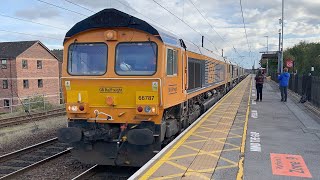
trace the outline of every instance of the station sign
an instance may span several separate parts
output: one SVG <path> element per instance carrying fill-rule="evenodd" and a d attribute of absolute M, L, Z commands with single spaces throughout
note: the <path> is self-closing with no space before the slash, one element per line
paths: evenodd
<path fill-rule="evenodd" d="M 293 60 L 289 59 L 286 61 L 286 66 L 289 68 L 293 67 Z"/>

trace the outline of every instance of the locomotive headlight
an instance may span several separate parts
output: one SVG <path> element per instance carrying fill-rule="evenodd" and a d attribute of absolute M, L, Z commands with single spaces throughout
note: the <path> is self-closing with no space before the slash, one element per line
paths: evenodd
<path fill-rule="evenodd" d="M 109 40 L 114 38 L 114 36 L 113 32 L 110 31 L 106 33 L 106 38 Z"/>
<path fill-rule="evenodd" d="M 150 113 L 151 111 L 151 107 L 149 106 L 145 106 L 144 110 L 146 113 Z"/>
<path fill-rule="evenodd" d="M 156 112 L 156 108 L 154 107 L 151 108 L 152 113 L 155 113 Z"/>
<path fill-rule="evenodd" d="M 77 112 L 78 108 L 77 106 L 73 106 L 72 105 L 71 110 L 75 112 L 76 110 Z"/>
<path fill-rule="evenodd" d="M 113 41 L 117 40 L 117 32 L 113 30 L 108 30 L 104 32 L 105 40 L 110 41 L 112 40 Z"/>

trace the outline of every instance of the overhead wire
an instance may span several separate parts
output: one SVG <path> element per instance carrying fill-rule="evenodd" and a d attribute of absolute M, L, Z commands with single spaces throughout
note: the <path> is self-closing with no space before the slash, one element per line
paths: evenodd
<path fill-rule="evenodd" d="M 180 34 L 181 33 L 178 33 L 166 27 L 158 22 L 157 22 L 154 20 L 143 14 L 132 7 L 127 5 L 127 4 L 124 3 L 119 0 L 116 1 L 123 5 L 131 9 L 145 18 L 150 20 L 151 21 L 156 25 L 161 27 L 165 29 L 171 33 L 176 34 L 184 38 L 184 40 L 185 40 L 195 45 L 197 45 L 194 42 Z"/>
<path fill-rule="evenodd" d="M 230 46 L 230 44 L 216 31 L 214 27 L 201 12 L 196 6 L 193 2 L 194 1 L 190 0 L 189 1 L 194 7 L 202 17 L 207 23 L 215 33 L 219 36 L 221 40 Z M 234 51 L 240 56 L 242 55 L 238 53 L 238 50 L 237 52 L 234 46 L 232 46 Z"/>
<path fill-rule="evenodd" d="M 155 23 L 155 25 L 159 26 L 173 34 L 176 34 L 184 39 L 182 40 L 186 40 L 185 41 L 195 45 L 196 46 L 197 46 L 196 43 L 180 34 L 180 33 L 174 31 L 168 28 L 163 25 L 162 25 L 158 22 L 157 22 L 154 20 L 141 13 L 135 9 L 130 6 L 127 5 L 123 3 L 120 0 L 116 1 L 127 7 L 131 9 L 141 15 L 145 18 L 148 19 L 154 23 Z"/>
<path fill-rule="evenodd" d="M 37 22 L 29 20 L 11 16 L 3 14 L 0 14 L 0 16 L 17 20 L 31 23 L 49 27 L 57 29 L 65 30 L 67 30 L 62 28 L 50 25 Z M 8 30 L 0 29 L 1 32 L 5 32 L 17 34 L 32 36 L 37 37 L 46 38 L 51 39 L 60 40 L 62 39 L 52 37 L 39 35 L 26 33 L 21 32 L 13 31 Z M 76 12 L 72 10 L 55 5 L 41 0 L 36 0 L 53 6 L 59 8 L 72 12 L 77 14 L 87 16 L 83 14 Z M 15 94 L 19 101 L 25 109 L 26 107 L 25 103 L 23 101 L 19 96 L 19 95 L 16 90 L 12 89 L 12 97 L 14 96 L 13 93 Z M 1 67 L 0 69 L 3 75 L 8 82 L 9 84 L 9 79 Z M 29 111 L 26 110 L 25 112 L 26 112 L 29 118 L 33 118 L 32 117 Z M 37 129 L 38 128 L 35 122 L 36 121 L 32 121 Z M 11 80 L 11 87 L 13 86 L 12 83 L 13 83 Z M 13 104 L 10 105 L 13 106 Z M 12 100 L 11 103 L 13 102 Z"/>
<path fill-rule="evenodd" d="M 245 33 L 245 35 L 249 51 L 249 56 L 251 59 L 252 61 L 252 59 L 251 52 L 252 54 L 251 48 L 249 44 L 247 32 L 245 22 L 244 15 L 243 11 L 242 0 L 240 0 L 240 6 L 242 18 L 243 26 Z"/>
<path fill-rule="evenodd" d="M 90 9 L 85 7 L 73 2 L 68 0 L 63 0 L 69 3 L 84 9 L 94 13 L 96 13 L 96 12 Z"/>
<path fill-rule="evenodd" d="M 158 2 L 154 0 L 153 0 L 155 3 L 172 15 L 182 22 L 194 31 L 202 36 L 202 33 L 197 30 L 169 10 Z M 0 14 L 0 16 L 6 17 L 22 21 L 24 21 L 32 23 L 50 27 L 58 29 L 64 29 L 46 24 L 36 22 L 20 18 Z M 83 16 L 87 17 L 89 16 L 69 9 L 41 0 L 36 0 L 38 1 L 63 10 L 67 11 Z M 38 35 L 25 33 L 13 31 L 4 30 L 0 29 L 0 31 L 12 33 L 20 34 L 38 37 L 60 40 L 61 39 L 51 37 Z M 63 0 L 65 1 L 76 6 L 87 10 L 91 12 L 96 13 L 96 12 L 92 10 L 69 0 Z M 218 35 L 223 41 L 225 41 L 223 38 L 214 28 L 204 16 L 200 11 L 198 8 L 196 8 L 199 13 L 207 22 L 210 26 Z M 127 5 L 118 0 L 118 2 L 132 9 L 138 13 L 154 22 L 156 22 L 155 21 L 151 19 Z M 244 17 L 243 20 L 245 31 L 248 46 L 250 50 L 250 47 L 248 41 L 245 25 L 244 21 Z M 211 39 L 207 39 L 215 48 L 218 51 L 217 47 L 214 44 Z M 233 47 L 234 51 L 240 56 L 241 56 L 238 51 L 237 52 L 233 45 Z M 240 0 L 242 14 L 242 18 L 243 16 L 242 5 Z M 190 0 L 189 1 L 196 7 L 194 3 Z M 196 44 L 195 43 L 189 40 L 188 41 L 190 42 L 194 44 Z M 161 25 L 159 25 L 163 27 L 165 26 Z M 155 23 L 158 24 L 160 23 Z"/>
<path fill-rule="evenodd" d="M 182 19 L 180 18 L 172 12 L 165 7 L 160 4 L 160 3 L 155 0 L 151 0 L 154 2 L 159 6 L 175 17 L 186 25 L 191 29 L 200 35 L 203 36 L 201 32 L 197 31 L 197 30 L 187 23 Z M 217 49 L 213 42 L 209 39 L 206 39 L 214 46 L 217 51 Z"/>
<path fill-rule="evenodd" d="M 118 2 L 123 5 L 131 9 L 141 15 L 147 19 L 148 19 L 155 23 L 155 24 L 160 25 L 160 26 L 174 34 L 178 34 L 179 35 L 179 33 L 175 33 L 171 30 L 167 28 L 166 28 L 162 25 L 148 17 L 136 10 L 130 6 L 129 6 L 122 2 L 118 0 L 117 2 Z M 82 8 L 87 10 L 91 12 L 96 12 L 92 10 L 78 4 L 74 2 L 68 1 L 70 0 L 64 0 L 74 5 Z M 186 38 L 184 38 L 184 39 L 193 44 L 196 45 L 193 41 L 189 40 Z M 184 21 L 182 20 L 183 22 L 192 28 L 191 26 Z M 173 15 L 181 20 L 181 19 L 174 14 L 172 13 Z M 202 34 L 196 30 L 193 28 L 197 33 Z M 210 42 L 214 45 L 212 41 L 208 40 Z M 214 46 L 216 49 L 218 51 L 216 47 Z M 180 35 L 182 38 L 183 36 Z"/>
<path fill-rule="evenodd" d="M 3 14 L 0 14 L 0 16 L 17 20 L 31 23 L 49 27 L 57 29 L 67 30 L 65 29 L 50 25 L 32 21 L 30 20 L 20 18 L 7 15 Z M 5 32 L 17 34 L 32 36 L 37 37 L 46 38 L 51 39 L 60 40 L 62 39 L 52 37 L 39 35 L 26 33 L 14 31 L 4 30 L 5 29 L 0 29 L 1 32 Z M 36 0 L 38 1 L 55 7 L 71 12 L 84 16 L 88 17 L 88 16 L 69 9 L 46 2 L 41 0 Z M 16 91 L 12 89 L 14 92 L 12 92 L 12 97 L 15 92 L 17 98 L 24 108 L 24 110 L 26 106 L 22 99 L 21 99 Z M 5 79 L 9 80 L 9 79 L 4 72 L 2 68 L 0 68 L 2 73 L 5 78 Z M 30 119 L 32 117 L 29 111 L 25 111 Z M 36 125 L 35 121 L 32 121 L 37 129 L 38 129 L 37 125 Z M 11 103 L 13 102 L 12 100 Z M 12 84 L 12 81 L 11 82 Z M 11 105 L 12 107 L 12 104 Z"/>
<path fill-rule="evenodd" d="M 222 37 L 215 29 L 207 19 L 196 6 L 193 2 L 194 1 L 190 0 L 189 1 L 195 8 L 202 17 L 208 24 L 212 29 L 220 38 L 222 41 L 225 41 Z"/>
<path fill-rule="evenodd" d="M 242 17 L 243 26 L 245 33 L 245 35 L 247 42 L 248 47 L 251 52 L 248 39 L 246 27 L 244 17 L 242 4 L 242 0 L 240 0 L 240 5 Z"/>
<path fill-rule="evenodd" d="M 152 0 L 156 3 L 161 7 L 185 24 L 194 31 L 201 35 L 202 36 L 201 32 L 198 31 L 183 20 L 166 8 L 157 2 L 158 1 Z M 36 0 L 38 1 L 55 7 L 58 8 L 71 12 L 84 16 L 88 17 L 88 16 L 66 8 L 56 5 L 53 4 L 42 0 Z M 81 8 L 88 10 L 88 11 L 96 13 L 96 12 L 86 7 L 80 5 L 76 3 L 69 0 L 63 0 L 74 5 Z M 207 39 L 213 46 L 218 52 L 217 46 L 216 48 L 215 44 L 211 41 L 213 40 Z M 146 17 L 151 20 L 150 18 L 149 18 L 141 13 L 132 8 L 132 9 L 145 17 Z M 131 7 L 126 5 L 120 1 L 117 1 L 120 3 L 126 6 L 131 8 Z M 194 45 L 195 43 L 191 41 Z M 154 23 L 155 21 L 152 20 Z"/>
<path fill-rule="evenodd" d="M 25 35 L 38 37 L 51 39 L 60 40 L 62 39 L 52 37 L 39 35 L 26 33 L 14 31 L 4 30 L 5 29 L 0 29 L 0 31 L 5 32 L 17 34 Z"/>
<path fill-rule="evenodd" d="M 22 21 L 29 22 L 31 23 L 45 26 L 58 29 L 66 30 L 66 29 L 54 26 L 47 24 L 45 24 L 33 21 L 20 18 L 7 15 L 3 14 L 0 14 L 0 16 L 1 16 L 5 17 Z M 5 32 L 17 34 L 32 36 L 37 37 L 45 38 L 50 39 L 60 40 L 62 39 L 51 37 L 45 36 L 33 34 L 20 32 L 15 31 L 11 31 L 2 29 L 0 29 L 0 31 Z M 70 12 L 83 16 L 88 17 L 88 15 L 83 14 L 70 9 L 66 8 L 41 0 L 35 0 L 37 1 L 54 7 L 57 8 Z M 72 4 L 76 5 L 76 3 L 74 3 L 68 0 L 64 0 Z M 76 6 L 80 7 L 85 8 L 85 7 L 78 5 Z M 88 10 L 87 7 L 86 9 Z"/>
<path fill-rule="evenodd" d="M 162 8 L 164 9 L 176 18 L 185 24 L 194 31 L 202 36 L 202 33 L 197 30 L 190 25 L 182 19 L 180 18 L 158 2 L 154 0 L 153 1 Z M 150 18 L 139 12 L 133 8 L 118 0 L 117 2 L 118 2 L 127 7 L 128 7 L 141 15 L 146 18 L 159 25 L 160 24 Z M 76 6 L 84 9 L 91 12 L 96 13 L 96 12 L 88 8 L 78 4 L 69 0 L 63 0 L 65 1 Z M 54 5 L 45 1 L 41 0 L 37 0 L 37 1 L 45 3 L 49 5 L 75 13 L 79 14 L 79 13 L 69 9 Z M 200 11 L 198 8 L 196 8 L 197 10 L 205 20 L 209 23 L 211 28 L 216 32 L 223 41 L 225 41 L 223 38 L 214 28 L 208 21 Z M 207 40 L 211 43 L 216 50 L 217 52 L 218 50 L 214 43 L 209 39 L 205 39 Z M 236 50 L 234 46 L 233 47 L 234 52 L 241 56 L 241 54 Z M 184 38 L 185 39 L 193 44 L 195 44 L 194 42 Z M 81 13 L 80 13 L 81 15 L 85 16 L 89 17 L 88 16 Z M 193 2 L 189 0 L 192 4 L 196 7 Z M 169 28 L 164 28 L 166 29 L 172 32 L 172 30 L 167 29 Z M 179 36 L 179 33 L 172 33 L 174 34 L 178 34 Z M 165 26 L 161 25 L 159 26 L 163 27 Z"/>
<path fill-rule="evenodd" d="M 66 30 L 68 29 L 66 29 L 54 26 L 47 24 L 45 24 L 29 20 L 20 18 L 7 15 L 3 14 L 0 13 L 0 16 L 13 19 L 17 20 L 31 23 L 40 25 L 49 27 L 57 29 Z"/>
<path fill-rule="evenodd" d="M 89 16 L 75 11 L 73 10 L 68 9 L 61 6 L 56 5 L 42 0 L 36 0 L 38 1 L 49 5 L 54 7 L 68 11 L 82 16 L 88 17 Z"/>

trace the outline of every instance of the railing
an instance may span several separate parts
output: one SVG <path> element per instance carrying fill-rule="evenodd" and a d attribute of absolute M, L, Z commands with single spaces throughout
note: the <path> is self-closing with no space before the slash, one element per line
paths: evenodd
<path fill-rule="evenodd" d="M 288 88 L 301 96 L 302 96 L 302 98 L 309 101 L 313 104 L 318 107 L 320 107 L 320 77 L 305 75 L 291 74 Z M 271 77 L 274 81 L 278 82 L 278 75 L 275 73 L 271 73 Z"/>
<path fill-rule="evenodd" d="M 28 113 L 33 113 L 44 112 L 55 109 L 60 109 L 65 107 L 64 101 L 63 97 L 61 93 L 56 93 L 58 94 L 36 94 L 31 96 L 23 97 L 4 97 L 0 98 L 0 114 L 2 114 L 0 118 L 9 114 L 11 114 L 8 116 L 15 115 L 20 115 L 30 112 Z"/>

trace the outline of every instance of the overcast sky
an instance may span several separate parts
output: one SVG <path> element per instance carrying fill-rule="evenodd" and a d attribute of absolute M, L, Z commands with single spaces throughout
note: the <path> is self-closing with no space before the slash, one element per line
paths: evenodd
<path fill-rule="evenodd" d="M 6 1 L 2 0 L 0 8 L 0 41 L 40 40 L 51 49 L 58 48 L 63 48 L 62 44 L 65 33 L 76 23 L 100 10 L 107 8 L 115 8 L 138 17 L 146 21 L 157 25 L 170 31 L 186 40 L 191 41 L 198 45 L 201 45 L 201 35 L 205 35 L 205 47 L 220 55 L 223 48 L 227 58 L 239 63 L 248 68 L 252 66 L 255 60 L 256 67 L 260 57 L 260 52 L 267 50 L 267 38 L 264 36 L 269 36 L 269 51 L 274 51 L 278 50 L 278 32 L 281 27 L 279 23 L 279 18 L 281 18 L 281 0 L 261 1 L 263 0 L 242 0 L 242 4 L 248 39 L 248 44 L 246 37 L 241 14 L 240 1 L 236 0 L 138 0 L 14 0 Z M 320 36 L 320 0 L 285 0 L 285 12 L 284 45 L 285 49 L 294 45 L 301 41 L 314 42 L 319 42 Z M 162 5 L 174 14 L 174 16 L 161 7 Z M 194 5 L 198 8 L 202 15 L 197 10 Z M 32 21 L 33 23 L 27 22 L 22 20 Z M 158 2 L 161 6 L 154 2 Z M 71 3 L 76 3 L 78 6 Z"/>

